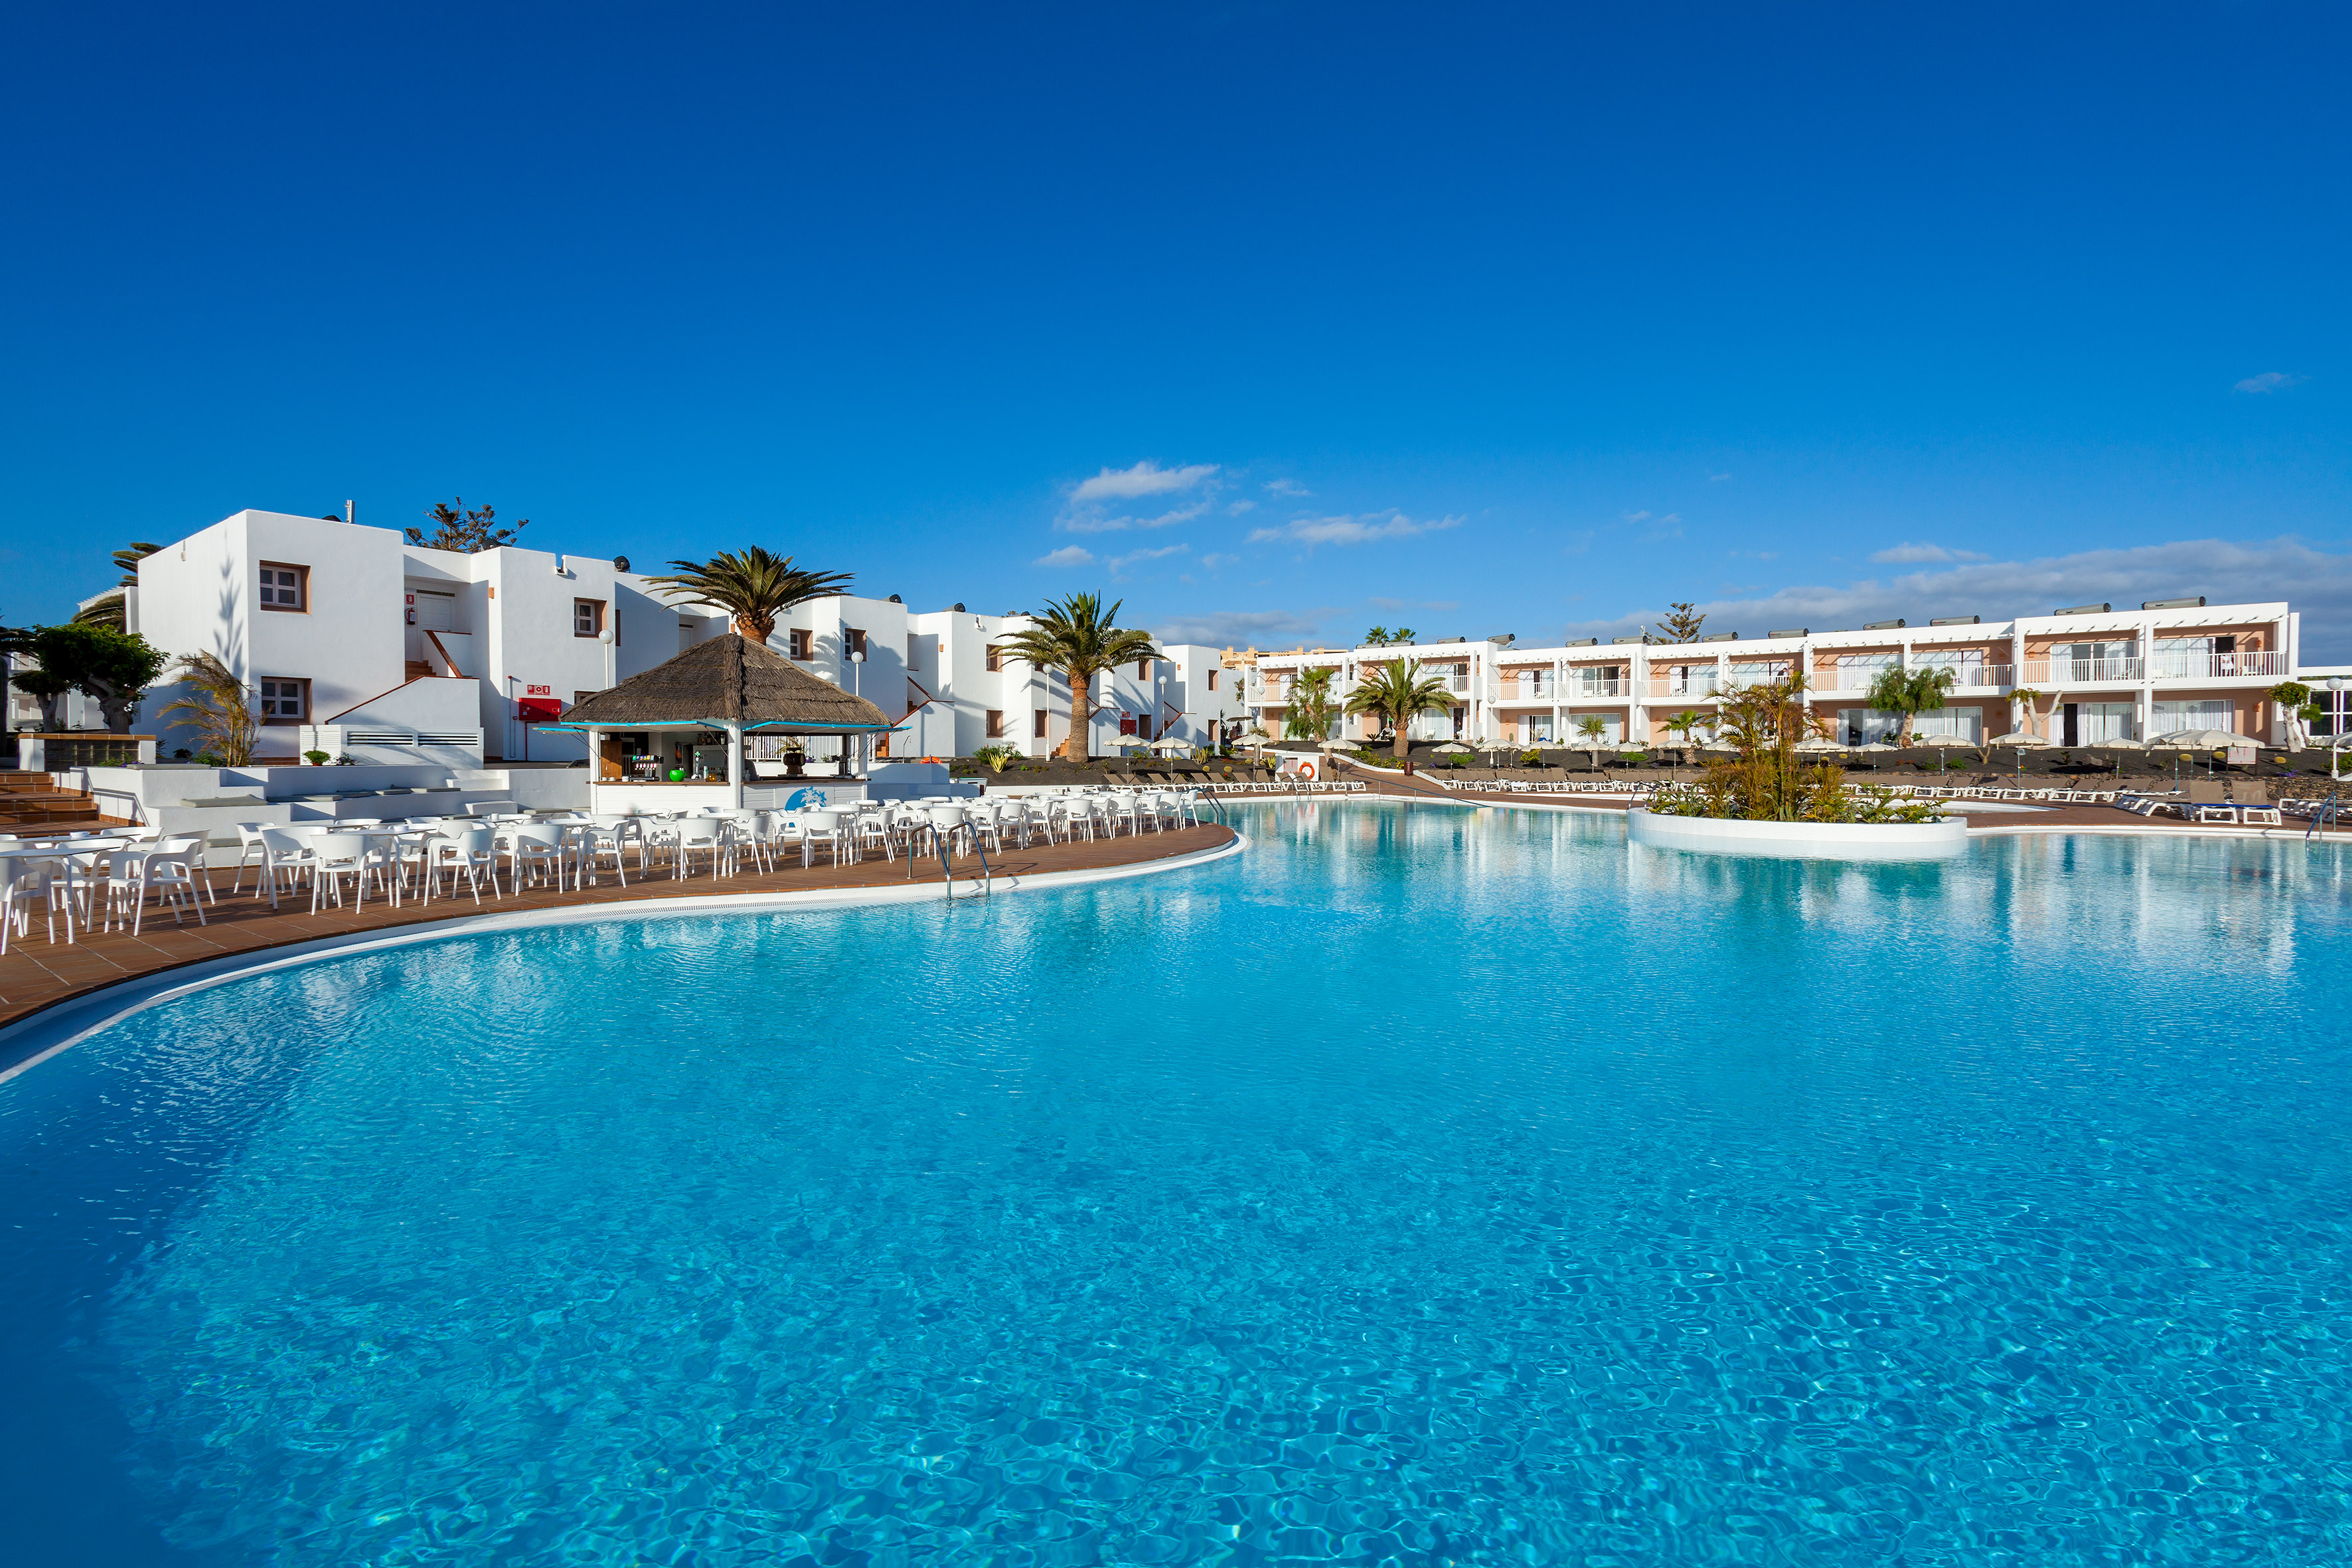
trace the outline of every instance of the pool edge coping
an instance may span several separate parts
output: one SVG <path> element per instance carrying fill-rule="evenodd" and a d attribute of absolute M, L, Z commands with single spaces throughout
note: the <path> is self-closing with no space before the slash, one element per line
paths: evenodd
<path fill-rule="evenodd" d="M 239 979 L 315 962 L 484 932 L 593 923 L 609 920 L 641 921 L 730 912 L 751 913 L 969 900 L 980 894 L 955 892 L 958 881 L 978 889 L 981 878 L 950 880 L 895 886 L 803 889 L 623 900 L 537 910 L 476 912 L 379 931 L 310 939 L 164 968 L 58 999 L 0 1027 L 0 1086 L 140 1011 Z M 1224 845 L 1118 866 L 993 878 L 990 892 L 1053 890 L 1204 866 L 1243 853 L 1250 840 L 1235 827 Z"/>

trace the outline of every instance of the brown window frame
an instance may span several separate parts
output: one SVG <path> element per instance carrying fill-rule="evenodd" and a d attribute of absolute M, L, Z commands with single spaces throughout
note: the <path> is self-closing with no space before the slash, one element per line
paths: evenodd
<path fill-rule="evenodd" d="M 985 669 L 992 673 L 1001 672 L 1003 664 L 1003 651 L 998 646 L 991 644 L 985 647 Z"/>
<path fill-rule="evenodd" d="M 1003 710 L 988 710 L 986 713 L 986 738 L 992 740 L 1000 740 L 1004 738 L 1004 714 Z"/>
<path fill-rule="evenodd" d="M 1207 690 L 1214 694 L 1218 689 L 1218 679 L 1220 672 L 1214 668 L 1207 672 Z"/>
<path fill-rule="evenodd" d="M 867 641 L 867 634 L 866 629 L 844 626 L 843 631 L 843 654 L 845 658 L 860 654 L 870 656 Z"/>
<path fill-rule="evenodd" d="M 793 627 L 788 629 L 789 656 L 792 660 L 805 662 L 813 661 L 814 656 L 813 630 L 807 628 Z"/>
<path fill-rule="evenodd" d="M 1035 708 L 1034 711 L 1034 721 L 1033 739 L 1046 739 L 1049 711 L 1046 708 Z"/>
<path fill-rule="evenodd" d="M 605 600 L 575 596 L 574 603 L 574 637 L 600 638 L 604 629 Z M 580 626 L 580 612 L 583 605 L 592 608 L 591 625 L 588 630 L 583 631 Z"/>
<path fill-rule="evenodd" d="M 1150 661 L 1147 659 L 1138 659 L 1136 679 L 1139 680 L 1149 679 L 1150 676 Z"/>
<path fill-rule="evenodd" d="M 310 723 L 312 711 L 312 679 L 274 676 L 256 678 L 256 702 L 262 708 L 257 720 L 262 725 L 299 726 Z M 271 692 L 268 689 L 273 686 L 282 688 L 289 685 L 298 688 L 301 712 L 290 717 L 268 712 L 268 704 L 284 700 L 283 692 Z"/>
<path fill-rule="evenodd" d="M 295 574 L 298 603 L 291 605 L 265 601 L 258 605 L 261 609 L 274 613 L 306 614 L 310 612 L 310 599 L 309 585 L 310 568 L 302 564 L 278 562 L 265 561 L 257 563 L 257 570 L 262 573 L 289 572 Z M 280 590 L 278 584 L 265 583 L 257 585 L 258 594 L 273 594 Z"/>

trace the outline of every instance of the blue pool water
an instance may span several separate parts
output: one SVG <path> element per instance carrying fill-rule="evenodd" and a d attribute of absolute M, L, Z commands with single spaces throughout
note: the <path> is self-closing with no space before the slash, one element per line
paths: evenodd
<path fill-rule="evenodd" d="M 625 923 L 454 940 L 248 979 L 144 1013 L 0 1088 L 7 1310 L 0 1331 L 0 1560 L 80 1564 L 1772 1563 L 2324 1563 L 2352 1558 L 2352 1110 L 2342 1009 L 2352 865 L 2298 845 L 2122 839 L 1983 841 L 1946 867 L 1813 867 L 1632 850 L 1604 817 L 1322 805 L 1252 808 L 1246 858 L 1122 884 L 945 907 Z"/>

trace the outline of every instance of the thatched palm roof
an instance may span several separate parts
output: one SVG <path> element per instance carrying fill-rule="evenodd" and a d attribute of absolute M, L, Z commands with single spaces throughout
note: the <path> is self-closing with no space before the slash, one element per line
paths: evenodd
<path fill-rule="evenodd" d="M 576 703 L 558 721 L 564 727 L 623 729 L 681 725 L 721 727 L 730 722 L 768 732 L 835 734 L 887 731 L 894 727 L 876 705 L 803 671 L 766 647 L 731 632 L 701 642 L 670 660 Z"/>

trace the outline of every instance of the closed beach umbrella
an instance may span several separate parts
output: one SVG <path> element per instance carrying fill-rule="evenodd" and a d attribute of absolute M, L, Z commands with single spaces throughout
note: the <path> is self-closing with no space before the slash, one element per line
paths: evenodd
<path fill-rule="evenodd" d="M 2268 743 L 2239 733 L 2210 729 L 2175 731 L 2156 737 L 2150 745 L 2160 747 L 2176 747 L 2188 750 L 2204 750 L 2234 747 L 2259 747 Z"/>

